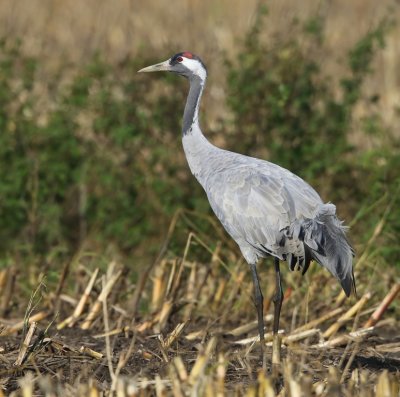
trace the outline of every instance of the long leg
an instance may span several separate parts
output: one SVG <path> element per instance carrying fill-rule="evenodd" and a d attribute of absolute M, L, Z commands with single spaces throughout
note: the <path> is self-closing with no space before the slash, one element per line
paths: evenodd
<path fill-rule="evenodd" d="M 263 367 L 264 368 L 266 367 L 265 350 L 264 322 L 263 307 L 263 295 L 261 291 L 259 280 L 256 267 L 256 264 L 250 264 L 252 274 L 254 289 L 254 295 L 255 303 L 257 311 L 258 319 L 258 328 L 260 339 Z"/>
<path fill-rule="evenodd" d="M 280 268 L 279 259 L 275 257 L 274 261 L 276 276 L 276 290 L 275 295 L 273 299 L 274 305 L 274 312 L 273 335 L 273 344 L 272 361 L 273 367 L 279 366 L 281 361 L 281 343 L 280 338 L 278 333 L 281 308 L 283 300 L 283 292 L 281 280 Z"/>
<path fill-rule="evenodd" d="M 278 333 L 279 325 L 280 315 L 283 299 L 283 292 L 281 280 L 280 268 L 279 259 L 275 257 L 274 260 L 275 269 L 276 275 L 276 288 L 275 295 L 273 299 L 274 305 L 274 314 L 273 333 L 276 334 Z"/>

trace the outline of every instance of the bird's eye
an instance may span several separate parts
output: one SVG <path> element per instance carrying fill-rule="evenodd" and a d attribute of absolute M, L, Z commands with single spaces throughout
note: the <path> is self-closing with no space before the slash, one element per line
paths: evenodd
<path fill-rule="evenodd" d="M 178 62 L 182 62 L 183 61 L 183 57 L 179 57 L 175 60 Z"/>

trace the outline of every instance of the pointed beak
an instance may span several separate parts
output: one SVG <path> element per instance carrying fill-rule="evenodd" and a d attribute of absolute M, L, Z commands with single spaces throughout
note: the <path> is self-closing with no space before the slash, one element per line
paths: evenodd
<path fill-rule="evenodd" d="M 167 71 L 171 70 L 171 66 L 169 62 L 169 58 L 168 60 L 160 63 L 143 68 L 138 71 L 138 73 L 145 72 L 150 72 Z"/>

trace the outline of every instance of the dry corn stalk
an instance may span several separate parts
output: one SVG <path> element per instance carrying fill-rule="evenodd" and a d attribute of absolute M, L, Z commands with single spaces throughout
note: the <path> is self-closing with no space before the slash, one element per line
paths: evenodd
<path fill-rule="evenodd" d="M 81 346 L 81 349 L 80 347 L 79 352 L 84 354 L 97 360 L 101 360 L 104 356 L 103 354 L 93 350 L 86 346 Z"/>
<path fill-rule="evenodd" d="M 199 300 L 199 298 L 202 294 L 202 290 L 205 284 L 210 273 L 210 267 L 203 267 L 198 268 L 197 264 L 193 264 L 191 272 L 189 277 L 189 281 L 187 286 L 185 299 L 188 303 L 185 308 L 183 318 L 185 321 L 189 320 L 192 316 L 193 310 L 196 304 Z"/>
<path fill-rule="evenodd" d="M 11 326 L 7 327 L 6 327 L 0 332 L 0 336 L 5 336 L 10 335 L 17 332 L 23 328 L 25 324 L 25 323 L 24 319 Z M 27 321 L 30 325 L 34 322 L 39 322 L 49 316 L 50 312 L 41 311 L 43 312 L 36 313 L 36 314 L 29 317 Z"/>
<path fill-rule="evenodd" d="M 187 326 L 188 322 L 183 322 L 185 323 L 179 323 L 171 333 L 166 338 L 162 340 L 162 346 L 164 349 L 168 349 L 179 337 L 182 333 L 186 326 Z"/>
<path fill-rule="evenodd" d="M 379 397 L 389 397 L 393 396 L 388 375 L 388 371 L 384 370 L 379 376 L 376 388 L 376 396 Z"/>
<path fill-rule="evenodd" d="M 394 343 L 390 343 L 378 345 L 374 347 L 374 351 L 375 350 L 382 353 L 384 352 L 391 353 L 400 353 L 400 342 L 396 342 Z"/>
<path fill-rule="evenodd" d="M 218 353 L 218 364 L 216 372 L 217 380 L 217 394 L 216 392 L 217 397 L 223 397 L 224 395 L 226 372 L 227 362 L 224 357 L 222 353 Z"/>
<path fill-rule="evenodd" d="M 286 344 L 300 341 L 301 340 L 318 335 L 320 336 L 321 334 L 321 330 L 319 329 L 310 329 L 300 332 L 294 332 L 289 335 L 283 337 L 282 339 L 282 343 Z"/>
<path fill-rule="evenodd" d="M 25 376 L 18 381 L 20 387 L 22 392 L 23 397 L 29 397 L 34 396 L 34 377 L 32 373 L 33 372 L 27 372 Z"/>
<path fill-rule="evenodd" d="M 157 374 L 155 378 L 155 386 L 156 396 L 159 397 L 166 397 L 167 395 L 167 390 L 159 375 Z M 125 397 L 122 395 L 121 393 L 121 397 Z"/>
<path fill-rule="evenodd" d="M 260 341 L 260 336 L 258 335 L 256 336 L 246 338 L 236 341 L 232 342 L 233 344 L 244 345 L 252 344 Z M 265 340 L 266 342 L 274 340 L 273 339 L 273 333 L 271 332 L 269 332 L 265 334 Z M 280 330 L 279 329 L 278 334 L 284 334 L 284 330 Z"/>
<path fill-rule="evenodd" d="M 389 292 L 382 301 L 381 303 L 368 320 L 363 327 L 367 328 L 375 325 L 382 317 L 384 313 L 400 291 L 400 283 L 398 283 L 393 286 Z"/>
<path fill-rule="evenodd" d="M 182 356 L 178 356 L 173 359 L 173 364 L 175 367 L 177 373 L 181 382 L 186 382 L 188 379 L 188 374 L 185 366 L 181 357 Z"/>
<path fill-rule="evenodd" d="M 72 315 L 59 324 L 57 325 L 57 329 L 61 329 L 68 325 L 70 327 L 71 327 L 75 324 L 77 320 L 81 315 L 88 300 L 92 289 L 97 277 L 99 270 L 100 269 L 96 268 L 91 277 L 87 286 L 86 286 L 85 290 L 78 303 Z"/>
<path fill-rule="evenodd" d="M 375 327 L 372 327 L 368 328 L 361 328 L 353 332 L 348 333 L 350 334 L 341 335 L 335 338 L 331 339 L 327 341 L 321 342 L 316 345 L 311 346 L 313 347 L 323 348 L 330 347 L 334 347 L 343 345 L 347 344 L 349 340 L 360 341 L 364 338 L 369 335 L 374 331 Z"/>
<path fill-rule="evenodd" d="M 183 384 L 182 383 L 177 373 L 176 367 L 173 365 L 169 365 L 168 370 L 169 377 L 171 381 L 172 385 L 172 390 L 174 397 L 184 397 L 184 393 L 182 389 Z"/>
<path fill-rule="evenodd" d="M 299 332 L 304 331 L 311 328 L 315 328 L 315 327 L 336 316 L 342 313 L 344 309 L 342 307 L 332 310 L 326 314 L 319 317 L 299 327 L 292 332 L 292 334 Z"/>
<path fill-rule="evenodd" d="M 27 352 L 35 331 L 37 327 L 37 323 L 33 321 L 30 325 L 30 326 L 23 342 L 18 354 L 18 356 L 14 364 L 15 366 L 19 366 L 24 362 Z"/>
<path fill-rule="evenodd" d="M 337 332 L 344 322 L 348 321 L 350 319 L 356 315 L 361 309 L 366 302 L 370 299 L 371 295 L 371 293 L 367 292 L 367 293 L 363 295 L 359 301 L 354 305 L 345 313 L 330 327 L 324 332 L 323 336 L 324 338 L 328 338 L 332 336 Z"/>
<path fill-rule="evenodd" d="M 185 340 L 186 339 L 190 341 L 202 339 L 206 336 L 207 333 L 205 329 L 200 329 L 202 330 L 195 331 L 190 333 L 185 336 Z"/>
<path fill-rule="evenodd" d="M 235 328 L 232 330 L 225 332 L 225 334 L 235 336 L 239 336 L 249 332 L 257 328 L 258 321 L 252 321 L 252 322 L 245 324 Z M 267 323 L 271 322 L 273 319 L 273 315 L 271 314 L 267 314 L 269 315 L 264 316 L 264 322 Z"/>
<path fill-rule="evenodd" d="M 142 333 L 154 326 L 156 334 L 157 333 L 161 332 L 164 328 L 167 322 L 173 308 L 173 304 L 172 300 L 166 300 L 163 304 L 160 310 L 155 314 L 151 320 L 147 320 L 141 323 L 134 327 L 137 332 Z"/>
<path fill-rule="evenodd" d="M 10 301 L 13 295 L 15 285 L 16 277 L 16 269 L 13 267 L 1 270 L 0 277 L 0 316 L 5 316 L 10 306 Z"/>
<path fill-rule="evenodd" d="M 209 341 L 204 351 L 204 352 L 199 353 L 199 354 L 195 363 L 190 373 L 189 380 L 189 384 L 194 385 L 201 376 L 202 375 L 207 364 L 216 346 L 217 340 L 214 336 Z"/>
<path fill-rule="evenodd" d="M 165 294 L 166 289 L 167 287 L 165 279 L 166 268 L 167 262 L 166 260 L 162 260 L 159 265 L 155 267 L 154 272 L 153 283 L 151 303 L 151 311 L 153 312 L 159 309 Z"/>
<path fill-rule="evenodd" d="M 84 322 L 81 327 L 81 329 L 88 329 L 91 327 L 92 323 L 97 317 L 100 313 L 102 309 L 103 303 L 105 301 L 112 290 L 113 287 L 121 275 L 123 270 L 119 270 L 116 274 L 113 275 L 108 279 L 96 301 L 92 307 L 91 311 L 88 314 Z"/>
<path fill-rule="evenodd" d="M 215 310 L 220 306 L 222 299 L 224 295 L 225 290 L 227 283 L 227 279 L 223 278 L 224 279 L 219 279 L 220 282 L 219 282 L 216 293 L 215 294 L 213 300 L 213 309 Z"/>
<path fill-rule="evenodd" d="M 231 280 L 234 280 L 234 285 L 231 287 L 229 295 L 225 305 L 223 314 L 220 320 L 221 325 L 225 324 L 229 317 L 231 312 L 231 309 L 235 303 L 239 294 L 239 291 L 242 286 L 246 273 L 244 270 L 239 271 L 239 267 L 235 268 L 238 272 L 235 271 L 233 275 Z"/>
<path fill-rule="evenodd" d="M 172 310 L 173 306 L 173 302 L 170 300 L 166 301 L 165 301 L 163 305 L 159 314 L 158 322 L 156 324 L 158 329 L 157 332 L 159 332 L 163 330 L 167 322 Z"/>

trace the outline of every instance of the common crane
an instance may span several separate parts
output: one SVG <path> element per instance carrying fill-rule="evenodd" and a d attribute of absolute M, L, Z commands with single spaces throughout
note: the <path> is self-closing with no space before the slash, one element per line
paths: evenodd
<path fill-rule="evenodd" d="M 279 364 L 280 358 L 280 342 L 278 334 L 280 313 L 283 297 L 280 268 L 280 261 L 286 261 L 290 269 L 301 268 L 304 275 L 313 259 L 327 269 L 340 283 L 347 297 L 355 286 L 352 264 L 353 250 L 346 237 L 346 229 L 336 215 L 336 207 L 331 203 L 324 203 L 317 192 L 306 182 L 291 172 L 273 163 L 218 148 L 209 142 L 202 133 L 199 123 L 199 106 L 207 76 L 207 69 L 199 57 L 190 52 L 180 52 L 164 62 L 143 68 L 139 72 L 169 71 L 184 76 L 189 80 L 190 88 L 183 115 L 182 139 L 184 151 L 191 171 L 205 191 L 212 209 L 226 230 L 238 245 L 251 270 L 254 287 L 254 295 L 258 318 L 258 328 L 262 350 L 263 366 L 265 366 L 265 348 L 263 306 L 263 298 L 256 267 L 259 258 L 273 256 L 276 275 L 276 292 L 274 298 L 274 315 L 273 330 L 274 338 L 272 363 Z"/>

